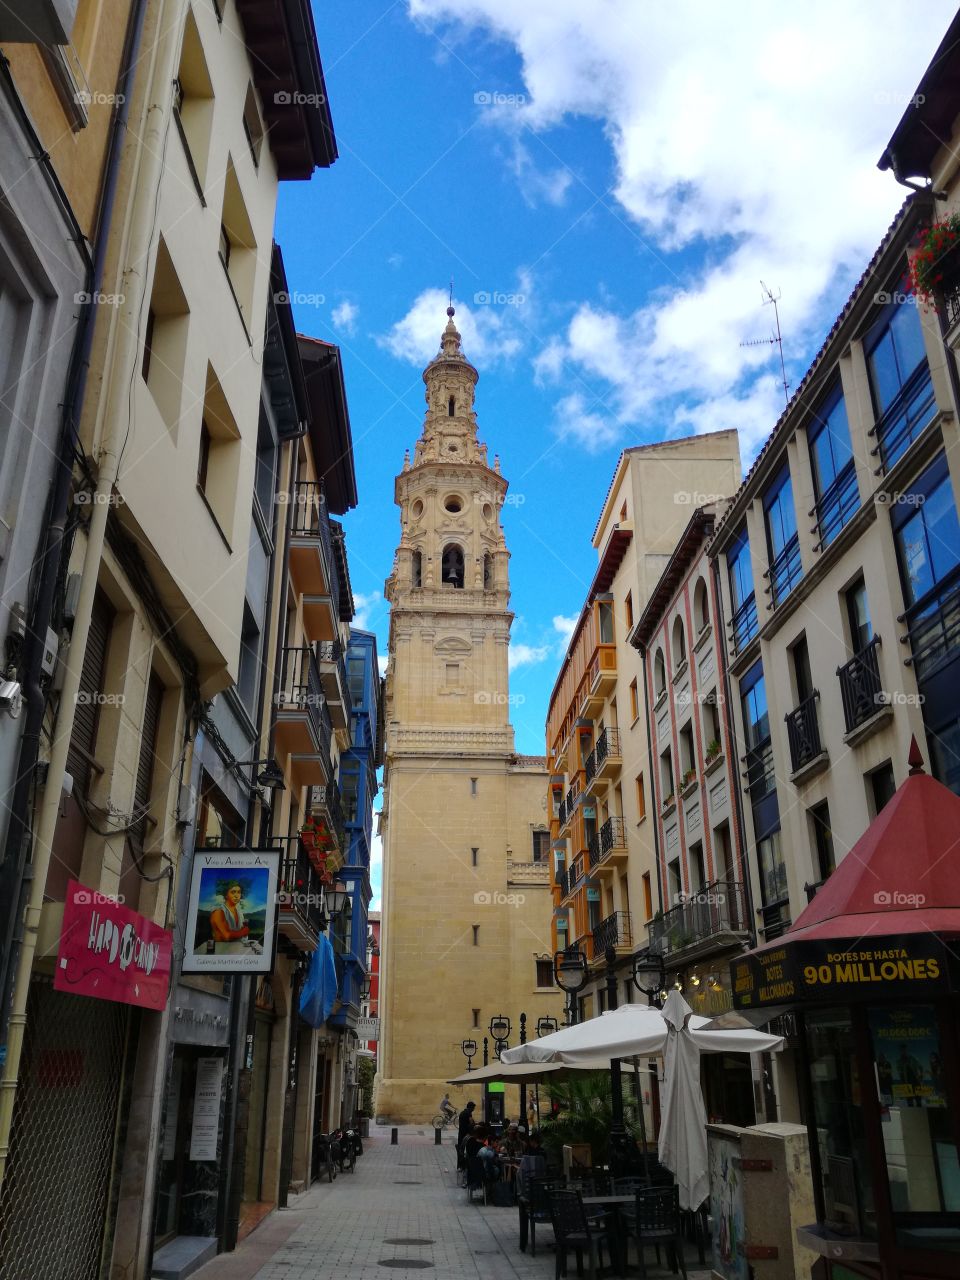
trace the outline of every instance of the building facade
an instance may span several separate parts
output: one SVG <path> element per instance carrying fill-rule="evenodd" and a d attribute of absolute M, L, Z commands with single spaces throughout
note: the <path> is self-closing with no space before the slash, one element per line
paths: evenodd
<path fill-rule="evenodd" d="M 554 913 L 552 949 L 559 952 L 575 946 L 586 954 L 589 980 L 576 997 L 578 1017 L 601 1013 L 606 1003 L 606 949 L 614 947 L 619 1002 L 639 998 L 631 979 L 633 955 L 647 947 L 647 928 L 662 905 L 657 870 L 655 827 L 656 786 L 650 775 L 648 705 L 643 666 L 630 638 L 694 509 L 712 495 L 719 499 L 736 487 L 740 474 L 737 432 L 726 431 L 624 450 L 617 466 L 593 535 L 599 563 L 551 695 L 546 730 L 548 759 Z"/>
<path fill-rule="evenodd" d="M 508 653 L 510 630 L 508 553 L 500 518 L 508 484 L 478 438 L 473 398 L 478 374 L 463 354 L 451 307 L 439 354 L 423 371 L 428 403 L 422 435 L 396 482 L 395 499 L 401 512 L 401 538 L 385 591 L 391 606 L 385 713 L 384 875 L 381 974 L 382 1058 L 375 1105 L 378 1120 L 423 1121 L 435 1113 L 449 1078 L 463 1069 L 462 1040 L 482 1040 L 493 1016 L 504 1013 L 517 1028 L 521 1012 L 532 1022 L 559 1011 L 552 975 L 544 761 L 516 755 L 509 715 Z"/>

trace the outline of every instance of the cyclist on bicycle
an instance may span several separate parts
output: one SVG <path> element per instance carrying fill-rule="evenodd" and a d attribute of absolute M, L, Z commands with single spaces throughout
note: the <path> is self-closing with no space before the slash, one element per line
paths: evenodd
<path fill-rule="evenodd" d="M 449 1093 L 445 1093 L 442 1099 L 439 1107 L 439 1111 L 445 1118 L 448 1121 L 452 1120 L 457 1113 L 455 1108 L 452 1104 L 449 1097 Z"/>

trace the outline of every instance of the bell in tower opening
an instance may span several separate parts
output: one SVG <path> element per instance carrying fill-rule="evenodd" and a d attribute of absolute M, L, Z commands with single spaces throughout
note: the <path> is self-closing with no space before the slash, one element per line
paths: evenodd
<path fill-rule="evenodd" d="M 464 557 L 463 550 L 455 544 L 448 544 L 443 551 L 442 562 L 442 578 L 443 582 L 461 590 L 464 586 Z"/>

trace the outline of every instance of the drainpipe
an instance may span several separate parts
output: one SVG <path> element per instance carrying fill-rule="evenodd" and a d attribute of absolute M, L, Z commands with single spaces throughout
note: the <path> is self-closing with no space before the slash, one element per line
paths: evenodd
<path fill-rule="evenodd" d="M 157 14 L 158 39 L 149 45 L 143 70 L 147 85 L 160 84 L 165 90 L 167 101 L 144 103 L 142 136 L 134 150 L 126 214 L 119 238 L 118 262 L 137 264 L 125 271 L 121 290 L 126 300 L 112 320 L 104 363 L 107 376 L 104 394 L 98 405 L 97 424 L 105 422 L 99 454 L 97 483 L 87 535 L 74 628 L 67 654 L 59 712 L 34 837 L 34 856 L 24 917 L 23 936 L 15 977 L 3 1077 L 0 1087 L 0 1185 L 5 1171 L 25 1030 L 27 1003 L 45 889 L 59 811 L 82 666 L 105 541 L 109 503 L 117 482 L 119 455 L 128 424 L 127 395 L 130 368 L 135 364 L 144 281 L 144 268 L 152 249 L 155 198 L 162 175 L 164 134 L 161 124 L 170 111 L 170 89 L 176 69 L 179 23 L 163 21 L 165 12 Z M 138 62 L 132 54 L 142 32 L 146 8 L 145 0 L 138 0 L 131 41 L 126 51 L 122 86 L 128 91 Z M 131 94 L 124 92 L 125 102 L 117 104 L 126 112 Z M 107 240 L 105 227 L 100 238 Z"/>

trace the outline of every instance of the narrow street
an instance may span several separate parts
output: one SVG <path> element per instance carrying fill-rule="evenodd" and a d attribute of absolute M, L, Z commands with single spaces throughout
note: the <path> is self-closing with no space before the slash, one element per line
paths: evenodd
<path fill-rule="evenodd" d="M 289 1209 L 274 1213 L 231 1253 L 223 1254 L 194 1274 L 198 1280 L 301 1280 L 330 1276 L 369 1280 L 391 1274 L 402 1278 L 429 1271 L 446 1280 L 514 1280 L 552 1280 L 555 1264 L 550 1226 L 539 1229 L 537 1257 L 519 1251 L 517 1209 L 470 1204 L 455 1180 L 455 1155 L 451 1136 L 437 1149 L 430 1129 L 410 1126 L 400 1128 L 398 1146 L 390 1146 L 390 1129 L 377 1130 L 366 1143 L 355 1173 L 340 1175 L 332 1185 L 323 1181 L 292 1200 Z M 695 1249 L 687 1245 L 687 1265 L 689 1280 L 709 1280 L 709 1267 L 697 1268 Z M 652 1248 L 647 1250 L 647 1272 L 651 1279 L 670 1276 L 669 1268 L 656 1266 Z M 575 1275 L 575 1262 L 571 1255 L 568 1274 Z M 632 1271 L 635 1275 L 635 1252 L 631 1248 Z"/>

